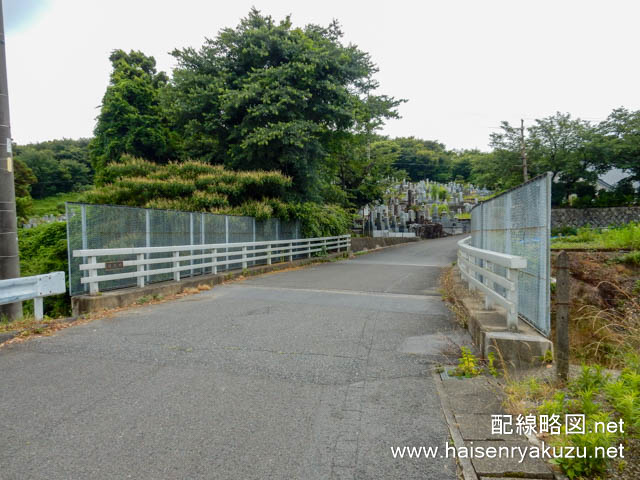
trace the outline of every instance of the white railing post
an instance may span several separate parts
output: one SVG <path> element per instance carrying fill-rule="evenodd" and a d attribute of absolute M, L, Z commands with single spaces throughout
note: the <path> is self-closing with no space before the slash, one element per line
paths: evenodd
<path fill-rule="evenodd" d="M 218 259 L 216 255 L 217 251 L 218 250 L 214 248 L 213 250 L 212 248 L 212 261 L 213 265 L 212 268 L 212 272 L 213 274 L 217 274 L 217 265 Z"/>
<path fill-rule="evenodd" d="M 180 264 L 179 259 L 180 255 L 180 251 L 174 251 L 173 254 L 173 268 L 176 269 L 174 272 L 174 281 L 179 282 L 180 280 L 180 271 L 177 270 L 179 268 Z"/>
<path fill-rule="evenodd" d="M 485 295 L 484 302 L 484 310 L 491 310 L 493 303 L 489 295 Z M 492 280 L 485 276 L 484 279 L 484 283 L 490 289 L 494 290 L 495 286 Z M 493 265 L 485 260 L 483 262 L 485 269 L 489 271 L 493 271 Z"/>
<path fill-rule="evenodd" d="M 43 313 L 43 297 L 35 297 L 34 300 L 34 315 L 35 319 L 39 321 L 43 319 L 44 314 Z"/>
<path fill-rule="evenodd" d="M 268 247 L 267 258 L 267 264 L 270 265 L 272 264 L 272 254 L 271 249 L 272 245 L 270 244 L 268 244 L 267 249 Z"/>
<path fill-rule="evenodd" d="M 99 283 L 96 281 L 92 281 L 89 286 L 89 291 L 90 295 L 97 295 L 99 292 Z M 97 263 L 96 256 L 92 256 L 88 258 L 88 263 L 91 264 L 95 264 Z M 97 276 L 98 273 L 97 269 L 90 269 L 89 272 L 89 276 L 92 277 Z"/>
<path fill-rule="evenodd" d="M 327 242 L 326 238 L 324 239 L 323 240 L 323 255 L 327 255 L 328 253 Z"/>
<path fill-rule="evenodd" d="M 242 266 L 243 270 L 246 269 L 247 269 L 247 248 L 248 247 L 244 246 L 242 248 Z"/>
<path fill-rule="evenodd" d="M 311 258 L 311 241 L 307 241 L 307 258 Z"/>
<path fill-rule="evenodd" d="M 293 242 L 290 242 L 289 245 L 289 261 L 292 262 L 293 260 Z"/>
<path fill-rule="evenodd" d="M 518 331 L 518 271 L 515 269 L 508 268 L 506 273 L 507 279 L 513 282 L 514 288 L 513 290 L 507 290 L 507 299 L 512 303 L 512 307 L 507 312 L 507 326 L 510 331 Z"/>
<path fill-rule="evenodd" d="M 145 277 L 143 276 L 138 276 L 137 279 L 137 286 L 140 288 L 144 287 L 145 283 Z M 143 264 L 138 264 L 137 267 L 137 272 L 144 272 L 145 270 L 145 265 Z M 145 254 L 137 254 L 137 258 L 138 262 L 143 262 L 145 258 Z"/>

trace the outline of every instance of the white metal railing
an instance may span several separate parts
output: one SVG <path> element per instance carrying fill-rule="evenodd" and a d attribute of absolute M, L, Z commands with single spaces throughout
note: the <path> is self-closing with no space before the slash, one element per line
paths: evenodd
<path fill-rule="evenodd" d="M 0 280 L 0 304 L 7 304 L 34 299 L 34 317 L 38 320 L 43 320 L 43 297 L 52 295 L 65 293 L 66 289 L 65 284 L 65 272 L 54 272 L 52 273 L 27 277 L 23 277 Z"/>
<path fill-rule="evenodd" d="M 507 310 L 507 325 L 510 330 L 516 331 L 518 319 L 518 270 L 526 268 L 527 264 L 527 259 L 523 257 L 490 251 L 474 247 L 468 244 L 470 236 L 458 241 L 458 264 L 462 279 L 467 281 L 470 289 L 477 288 L 485 293 L 485 309 L 491 308 L 493 302 L 500 304 Z M 494 264 L 506 268 L 506 276 L 501 276 L 494 272 Z M 495 284 L 506 289 L 506 297 L 496 291 Z"/>
<path fill-rule="evenodd" d="M 131 278 L 137 278 L 137 287 L 143 287 L 147 277 L 172 273 L 175 281 L 180 281 L 180 272 L 211 268 L 211 273 L 216 274 L 218 267 L 235 264 L 241 264 L 244 270 L 249 264 L 264 259 L 268 265 L 280 261 L 292 261 L 294 256 L 306 254 L 310 258 L 312 253 L 347 250 L 350 246 L 350 235 L 338 236 L 252 242 L 173 246 L 74 250 L 72 256 L 85 258 L 78 268 L 89 273 L 81 279 L 81 284 L 89 284 L 89 294 L 94 295 L 99 293 L 99 283 L 107 281 Z M 116 257 L 122 255 L 136 255 L 136 260 L 98 262 L 98 257 Z M 99 274 L 101 270 L 119 269 L 134 266 L 137 270 L 132 272 Z M 170 268 L 151 269 L 150 265 L 172 263 Z M 149 258 L 150 254 L 163 254 L 167 256 Z M 201 260 L 202 263 L 193 264 L 193 260 Z M 188 251 L 187 255 L 180 254 Z"/>

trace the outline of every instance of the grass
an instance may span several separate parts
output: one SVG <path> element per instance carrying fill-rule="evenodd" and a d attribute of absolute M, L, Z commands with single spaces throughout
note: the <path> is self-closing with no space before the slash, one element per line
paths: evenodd
<path fill-rule="evenodd" d="M 640 266 L 640 250 L 634 250 L 634 251 L 624 254 L 613 259 L 613 262 L 623 264 L 629 265 Z"/>
<path fill-rule="evenodd" d="M 580 228 L 575 235 L 570 235 L 557 238 L 552 240 L 551 247 L 554 249 L 621 249 L 640 250 L 640 223 L 634 222 L 621 227 L 617 227 L 606 229 L 595 229 L 587 227 Z"/>
<path fill-rule="evenodd" d="M 64 202 L 72 202 L 79 201 L 84 193 L 80 192 L 71 192 L 67 193 L 61 193 L 40 199 L 33 199 L 33 216 L 39 217 L 50 214 L 60 214 L 65 213 L 65 207 Z"/>
<path fill-rule="evenodd" d="M 460 220 L 465 219 L 471 219 L 471 213 L 461 213 L 455 215 L 455 218 Z"/>
<path fill-rule="evenodd" d="M 600 306 L 587 304 L 578 308 L 576 312 L 572 312 L 572 322 L 571 335 L 575 337 L 572 343 L 572 356 L 587 362 L 593 361 L 611 367 L 620 367 L 625 365 L 625 358 L 629 351 L 640 351 L 640 298 L 632 292 L 630 293 L 623 290 L 618 286 L 609 282 L 600 282 L 599 287 L 606 285 L 618 294 L 619 298 L 615 307 L 604 308 Z"/>
<path fill-rule="evenodd" d="M 597 458 L 593 455 L 597 448 L 608 448 L 623 444 L 632 449 L 640 431 L 640 357 L 636 352 L 627 356 L 626 367 L 616 379 L 605 373 L 601 366 L 583 366 L 579 374 L 573 378 L 564 386 L 551 380 L 541 380 L 534 377 L 519 381 L 509 381 L 505 389 L 506 394 L 505 407 L 511 414 L 518 415 L 554 416 L 559 420 L 561 427 L 555 434 L 538 432 L 540 437 L 548 444 L 555 446 L 571 446 L 586 450 L 588 458 L 557 458 L 553 460 L 570 479 L 580 478 L 618 478 L 628 467 L 628 462 L 620 459 L 612 461 L 605 458 Z M 565 414 L 585 414 L 586 428 L 584 434 L 566 434 Z M 622 421 L 624 430 L 607 431 L 597 426 Z M 637 457 L 633 451 L 628 451 L 625 447 L 625 458 Z"/>

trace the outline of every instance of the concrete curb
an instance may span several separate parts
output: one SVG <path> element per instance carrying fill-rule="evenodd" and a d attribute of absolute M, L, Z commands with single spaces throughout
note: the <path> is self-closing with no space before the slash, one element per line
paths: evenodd
<path fill-rule="evenodd" d="M 489 310 L 485 310 L 484 303 L 477 295 L 471 294 L 460 277 L 457 265 L 452 272 L 454 286 L 452 294 L 456 296 L 468 313 L 468 330 L 472 337 L 474 343 L 478 348 L 483 358 L 487 359 L 490 352 L 495 352 L 497 361 L 510 369 L 526 369 L 540 364 L 540 360 L 548 350 L 553 351 L 553 345 L 551 341 L 540 334 L 530 326 L 521 320 L 518 320 L 518 332 L 508 331 L 506 321 L 506 311 L 502 307 L 497 305 Z"/>
<path fill-rule="evenodd" d="M 454 417 L 442 385 L 442 381 L 439 374 L 434 370 L 432 375 L 440 401 L 443 412 L 452 438 L 455 445 L 464 445 L 464 441 L 461 434 Z M 462 476 L 464 480 L 479 480 L 469 458 L 455 458 L 462 471 Z"/>

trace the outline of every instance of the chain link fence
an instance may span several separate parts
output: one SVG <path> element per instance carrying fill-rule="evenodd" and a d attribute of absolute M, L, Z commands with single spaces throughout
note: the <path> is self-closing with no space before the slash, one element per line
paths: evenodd
<path fill-rule="evenodd" d="M 521 256 L 527 258 L 527 267 L 518 274 L 518 312 L 520 317 L 547 337 L 550 332 L 550 241 L 551 207 L 551 174 L 547 173 L 478 205 L 471 212 L 472 246 L 497 252 Z M 505 271 L 496 266 L 495 271 L 500 275 L 505 275 Z M 502 295 L 506 293 L 496 286 L 497 291 Z"/>
<path fill-rule="evenodd" d="M 197 245 L 209 244 L 294 239 L 300 238 L 300 226 L 298 221 L 286 222 L 278 219 L 256 220 L 251 217 L 116 206 L 73 203 L 67 202 L 66 207 L 70 295 L 80 295 L 88 292 L 88 286 L 81 284 L 81 278 L 86 272 L 79 271 L 79 265 L 87 260 L 72 257 L 73 250 L 92 249 L 194 245 L 194 251 L 182 252 L 183 256 L 205 253 L 197 249 Z M 136 278 L 110 281 L 100 285 L 102 290 L 109 290 L 136 286 Z M 183 277 L 213 273 L 210 268 L 197 268 L 204 260 L 192 260 L 193 269 L 181 273 Z M 174 277 L 169 273 L 145 278 L 145 283 L 170 280 Z M 171 268 L 171 262 L 148 265 L 152 269 Z M 220 268 L 225 271 L 242 267 L 241 261 Z M 229 260 L 242 258 L 236 253 L 238 249 L 229 248 Z M 134 272 L 136 266 L 119 268 L 118 273 Z M 124 257 L 120 255 L 117 260 L 135 260 L 135 255 Z M 265 260 L 249 261 L 248 265 L 265 264 Z M 104 257 L 102 261 L 109 262 L 117 258 Z"/>

